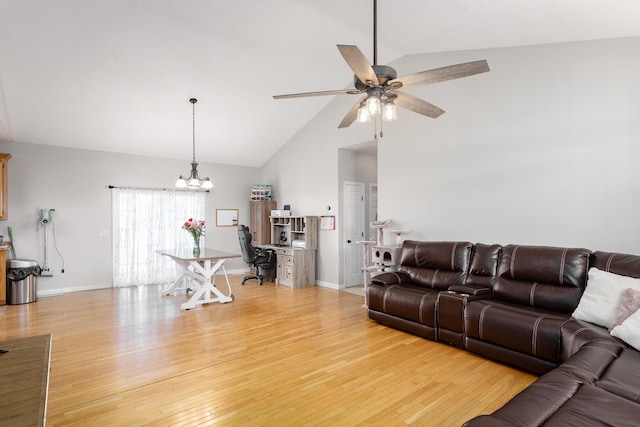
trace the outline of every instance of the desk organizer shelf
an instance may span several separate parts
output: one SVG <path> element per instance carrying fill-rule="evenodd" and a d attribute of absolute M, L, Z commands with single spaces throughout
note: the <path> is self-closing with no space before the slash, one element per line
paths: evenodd
<path fill-rule="evenodd" d="M 292 247 L 297 247 L 307 249 L 317 249 L 317 241 L 318 217 L 314 216 L 305 216 L 275 217 L 270 217 L 271 223 L 271 244 L 277 246 Z"/>

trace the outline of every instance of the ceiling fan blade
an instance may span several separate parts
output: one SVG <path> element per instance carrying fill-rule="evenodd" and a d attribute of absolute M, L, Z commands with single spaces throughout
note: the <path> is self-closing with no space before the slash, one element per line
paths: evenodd
<path fill-rule="evenodd" d="M 400 87 L 405 88 L 432 84 L 440 82 L 469 76 L 490 71 L 488 64 L 486 60 L 481 60 L 472 62 L 454 65 L 420 72 L 403 76 L 389 81 L 388 84 L 392 86 L 402 83 Z"/>
<path fill-rule="evenodd" d="M 356 102 L 345 116 L 339 125 L 338 128 L 344 128 L 349 126 L 356 120 L 357 116 L 358 110 L 361 104 L 367 97 L 363 96 L 357 103 Z"/>
<path fill-rule="evenodd" d="M 434 118 L 438 117 L 445 112 L 445 111 L 436 106 L 414 96 L 402 92 L 396 91 L 397 98 L 393 102 L 399 106 L 422 115 Z"/>
<path fill-rule="evenodd" d="M 375 72 L 364 55 L 358 47 L 353 45 L 336 45 L 347 63 L 359 80 L 369 86 L 377 86 L 379 83 L 377 76 Z"/>
<path fill-rule="evenodd" d="M 318 91 L 314 92 L 298 93 L 292 94 L 276 95 L 272 97 L 275 99 L 298 98 L 302 97 L 325 96 L 331 95 L 352 94 L 359 94 L 363 92 L 355 89 L 346 89 L 344 90 Z"/>

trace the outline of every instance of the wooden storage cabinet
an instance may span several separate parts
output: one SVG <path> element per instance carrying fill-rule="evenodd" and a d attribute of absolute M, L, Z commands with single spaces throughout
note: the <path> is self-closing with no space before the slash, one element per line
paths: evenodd
<path fill-rule="evenodd" d="M 259 246 L 266 245 L 271 243 L 271 225 L 269 219 L 272 210 L 275 210 L 277 205 L 276 201 L 272 200 L 252 200 L 250 203 L 250 222 L 249 227 L 252 237 L 252 244 L 255 246 Z"/>
<path fill-rule="evenodd" d="M 276 248 L 277 258 L 277 283 L 294 288 L 301 288 L 315 285 L 315 249 L 287 248 Z"/>

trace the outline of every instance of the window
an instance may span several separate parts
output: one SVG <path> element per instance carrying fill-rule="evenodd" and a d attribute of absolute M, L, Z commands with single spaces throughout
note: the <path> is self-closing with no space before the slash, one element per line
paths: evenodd
<path fill-rule="evenodd" d="M 181 268 L 169 258 L 155 253 L 161 249 L 169 249 L 184 246 L 193 247 L 193 239 L 190 234 L 180 228 L 188 218 L 205 219 L 205 193 L 196 192 L 169 190 L 114 188 L 112 194 L 113 284 L 118 287 L 125 286 L 168 283 L 177 280 L 181 274 Z"/>

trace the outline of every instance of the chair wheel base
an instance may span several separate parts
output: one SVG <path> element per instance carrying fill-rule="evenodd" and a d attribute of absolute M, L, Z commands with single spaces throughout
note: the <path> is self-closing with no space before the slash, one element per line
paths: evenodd
<path fill-rule="evenodd" d="M 251 276 L 246 276 L 243 280 L 241 284 L 244 285 L 246 281 L 251 280 L 253 279 L 258 280 L 260 286 L 262 286 L 264 278 L 263 276 L 255 275 Z"/>

